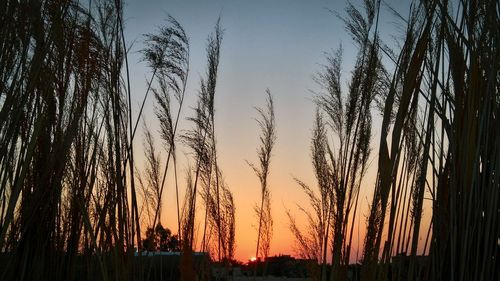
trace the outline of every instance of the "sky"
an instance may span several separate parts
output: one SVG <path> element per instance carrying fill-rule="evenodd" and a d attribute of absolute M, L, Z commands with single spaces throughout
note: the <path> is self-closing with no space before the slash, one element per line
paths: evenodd
<path fill-rule="evenodd" d="M 254 107 L 265 105 L 265 91 L 268 87 L 274 96 L 277 127 L 277 141 L 271 161 L 269 184 L 272 198 L 272 211 L 274 219 L 274 234 L 271 246 L 271 254 L 294 254 L 293 238 L 288 228 L 288 219 L 284 211 L 289 208 L 300 222 L 305 222 L 300 216 L 297 205 L 307 206 L 304 194 L 294 180 L 294 176 L 315 187 L 315 181 L 311 162 L 310 141 L 315 108 L 312 99 L 313 93 L 319 89 L 312 78 L 325 61 L 324 53 L 337 49 L 341 44 L 344 50 L 342 79 L 346 86 L 357 50 L 349 35 L 345 32 L 343 22 L 330 11 L 342 13 L 346 5 L 344 1 L 258 0 L 252 1 L 230 0 L 195 1 L 183 0 L 128 0 L 124 12 L 126 41 L 128 45 L 132 92 L 137 113 L 152 72 L 141 59 L 139 51 L 142 47 L 143 34 L 155 32 L 159 26 L 166 23 L 167 14 L 173 16 L 184 28 L 190 40 L 190 70 L 186 100 L 181 119 L 181 131 L 189 129 L 191 125 L 185 118 L 192 115 L 200 80 L 206 69 L 206 41 L 220 15 L 224 31 L 215 100 L 218 161 L 226 181 L 234 195 L 236 210 L 236 258 L 244 262 L 255 255 L 257 232 L 256 228 L 257 220 L 252 208 L 260 199 L 259 181 L 246 161 L 257 162 L 256 150 L 259 142 L 259 128 L 254 119 L 258 116 Z M 361 193 L 362 214 L 356 223 L 354 239 L 361 247 L 364 230 L 364 223 L 371 197 L 375 167 L 371 167 Z M 163 206 L 162 223 L 176 232 L 177 226 L 174 196 L 174 187 L 170 176 L 167 183 Z M 158 125 L 155 119 L 153 101 L 151 97 L 147 102 L 144 116 L 153 131 L 157 132 Z M 388 10 L 383 8 L 379 24 L 387 30 L 397 31 L 398 27 L 393 16 L 389 16 Z M 189 150 L 181 147 L 179 154 L 181 160 L 180 169 L 185 170 L 190 159 Z M 144 159 L 140 151 L 141 142 L 135 142 L 136 162 L 140 164 Z M 398 11 L 404 12 L 407 5 L 394 1 L 391 5 Z M 379 137 L 375 127 L 373 139 L 375 147 Z M 372 156 L 372 166 L 376 166 L 376 158 Z M 156 141 L 159 146 L 161 142 L 157 136 Z M 359 8 L 361 3 L 354 2 Z M 167 155 L 163 152 L 163 161 Z"/>

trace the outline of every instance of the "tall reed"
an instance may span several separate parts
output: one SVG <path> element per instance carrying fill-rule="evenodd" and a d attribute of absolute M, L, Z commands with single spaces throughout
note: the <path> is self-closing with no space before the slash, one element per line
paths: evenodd
<path fill-rule="evenodd" d="M 153 71 L 153 76 L 149 86 L 153 91 L 157 105 L 155 109 L 155 113 L 160 123 L 160 132 L 166 148 L 167 154 L 167 158 L 161 181 L 159 188 L 158 198 L 161 202 L 162 197 L 170 161 L 173 158 L 174 170 L 177 171 L 176 162 L 176 136 L 179 119 L 184 101 L 189 71 L 189 42 L 186 34 L 183 28 L 173 17 L 169 16 L 167 25 L 163 26 L 159 29 L 158 34 L 149 34 L 145 35 L 145 42 L 146 46 L 142 51 L 144 60 L 147 61 L 150 67 Z M 178 229 L 179 236 L 181 232 L 180 211 L 178 194 L 177 173 L 175 172 L 176 201 Z M 178 104 L 177 113 L 173 118 L 171 103 L 171 95 L 174 97 Z M 161 224 L 160 216 L 161 212 L 160 204 L 158 204 L 155 213 L 153 224 L 153 228 L 158 220 Z M 154 79 L 157 83 L 158 87 L 150 86 Z"/>
<path fill-rule="evenodd" d="M 256 254 L 255 256 L 258 261 L 260 257 L 267 258 L 269 254 L 273 228 L 273 221 L 271 211 L 271 200 L 268 182 L 268 178 L 270 171 L 270 162 L 272 154 L 272 150 L 276 141 L 276 131 L 275 124 L 274 103 L 273 98 L 269 89 L 266 89 L 266 105 L 265 109 L 260 108 L 256 108 L 259 115 L 257 122 L 259 125 L 261 131 L 260 140 L 260 145 L 257 150 L 257 154 L 259 159 L 259 166 L 255 166 L 253 163 L 247 162 L 254 171 L 260 181 L 261 197 L 260 206 L 256 205 L 255 209 L 259 223 L 258 224 L 257 235 Z M 254 280 L 256 276 L 257 265 L 254 270 Z"/>

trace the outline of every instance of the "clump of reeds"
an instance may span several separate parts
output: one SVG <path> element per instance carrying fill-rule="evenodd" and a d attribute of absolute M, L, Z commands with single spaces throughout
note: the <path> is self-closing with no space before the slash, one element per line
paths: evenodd
<path fill-rule="evenodd" d="M 152 89 L 157 104 L 155 111 L 157 117 L 160 123 L 160 133 L 163 140 L 167 154 L 167 158 L 161 181 L 157 195 L 159 200 L 161 201 L 167 173 L 169 167 L 170 159 L 173 159 L 175 175 L 175 179 L 177 211 L 178 230 L 180 234 L 180 214 L 177 179 L 176 154 L 176 136 L 178 124 L 184 100 L 189 70 L 189 42 L 186 34 L 183 28 L 173 17 L 169 16 L 167 25 L 161 27 L 157 34 L 147 34 L 145 42 L 146 46 L 143 50 L 143 56 L 153 71 L 152 78 L 148 86 L 148 90 Z M 159 217 L 161 213 L 160 203 L 157 205 L 153 222 L 153 227 L 157 221 L 161 223 Z M 177 102 L 178 106 L 175 116 L 172 114 L 171 97 L 172 95 Z M 157 81 L 157 87 L 152 86 L 153 81 Z"/>
<path fill-rule="evenodd" d="M 315 255 L 322 265 L 321 279 L 326 280 L 326 264 L 327 254 L 331 246 L 332 270 L 330 280 L 346 278 L 345 266 L 349 264 L 352 245 L 353 223 L 356 219 L 360 187 L 365 174 L 371 149 L 370 147 L 372 124 L 371 108 L 373 100 L 385 90 L 385 70 L 381 63 L 378 44 L 377 24 L 374 18 L 378 13 L 378 7 L 375 1 L 365 1 L 365 16 L 350 3 L 346 10 L 349 18 L 343 18 L 354 40 L 360 46 L 347 94 L 342 93 L 341 80 L 342 47 L 332 54 L 327 54 L 327 63 L 315 77 L 315 81 L 321 86 L 322 91 L 316 94 L 315 99 L 318 109 L 316 115 L 312 144 L 312 158 L 318 184 L 319 197 L 310 188 L 300 181 L 298 182 L 309 196 L 315 216 L 305 212 L 317 237 L 308 239 L 313 241 Z M 292 221 L 292 229 L 301 244 L 308 243 Z M 334 138 L 334 146 L 329 140 L 330 133 Z"/>
<path fill-rule="evenodd" d="M 2 49 L 0 68 L 2 72 L 0 131 L 1 145 L 0 200 L 2 205 L 0 247 L 8 257 L 7 270 L 3 274 L 3 279 L 40 280 L 73 280 L 79 273 L 76 264 L 83 260 L 89 264 L 87 277 L 107 279 L 111 276 L 126 279 L 131 271 L 125 265 L 125 253 L 133 251 L 135 237 L 138 244 L 140 237 L 135 190 L 133 184 L 133 159 L 130 147 L 133 137 L 127 127 L 131 123 L 130 104 L 130 89 L 123 84 L 122 72 L 127 54 L 124 45 L 121 1 L 103 1 L 88 3 L 88 7 L 74 1 L 56 2 L 29 2 L 5 1 L 1 3 L 2 32 L 0 42 Z M 113 268 L 105 267 L 105 259 Z"/>
<path fill-rule="evenodd" d="M 183 253 L 183 270 L 193 270 L 190 264 L 190 258 L 186 256 L 195 249 L 195 243 L 194 230 L 196 210 L 197 194 L 200 193 L 205 204 L 205 212 L 201 244 L 201 252 L 210 251 L 214 258 L 227 264 L 234 257 L 235 235 L 235 219 L 234 215 L 235 209 L 231 191 L 223 181 L 221 172 L 217 162 L 217 155 L 215 125 L 215 110 L 214 106 L 220 50 L 222 39 L 222 30 L 220 26 L 220 20 L 218 20 L 214 32 L 208 37 L 207 50 L 207 68 L 206 77 L 201 80 L 197 103 L 194 116 L 187 119 L 193 122 L 193 128 L 183 135 L 184 142 L 192 149 L 195 163 L 193 173 L 191 202 L 187 205 L 189 209 L 185 211 L 187 216 L 186 230 L 183 238 L 185 242 L 185 253 Z M 186 272 L 184 276 L 192 274 Z M 206 274 L 201 271 L 201 275 Z M 183 280 L 188 280 L 186 276 Z"/>
<path fill-rule="evenodd" d="M 365 239 L 363 280 L 385 280 L 387 272 L 384 268 L 377 271 L 375 265 L 382 249 L 382 261 L 388 264 L 392 255 L 397 254 L 410 257 L 407 271 L 400 268 L 392 271 L 398 280 L 415 280 L 422 277 L 426 280 L 489 280 L 497 274 L 493 260 L 499 255 L 494 237 L 498 237 L 498 230 L 490 232 L 498 219 L 498 193 L 493 186 L 499 186 L 494 174 L 495 161 L 487 160 L 498 152 L 489 149 L 499 143 L 498 135 L 484 130 L 497 121 L 493 116 L 498 108 L 498 79 L 490 79 L 498 74 L 498 63 L 488 64 L 483 63 L 499 54 L 492 35 L 499 32 L 494 26 L 498 23 L 498 4 L 488 0 L 480 4 L 467 1 L 459 3 L 456 15 L 452 13 L 447 1 L 424 1 L 413 4 L 403 47 L 398 57 L 394 59 L 396 66 L 391 83 L 384 101 L 383 117 L 379 155 L 378 178 L 368 223 L 368 233 Z M 429 225 L 422 225 L 423 207 L 426 194 L 431 201 L 432 219 Z M 415 259 L 418 254 L 429 254 L 429 259 L 424 267 Z M 384 214 L 390 201 L 388 225 Z M 386 223 L 388 227 L 386 235 L 383 228 Z M 425 238 L 421 243 L 421 233 Z"/>

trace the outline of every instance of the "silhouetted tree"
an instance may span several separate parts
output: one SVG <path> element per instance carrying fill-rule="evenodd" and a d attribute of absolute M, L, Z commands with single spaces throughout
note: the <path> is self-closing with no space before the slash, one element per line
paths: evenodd
<path fill-rule="evenodd" d="M 164 227 L 159 223 L 154 229 L 150 227 L 146 231 L 146 237 L 142 241 L 142 246 L 143 250 L 152 251 L 156 251 L 179 252 L 180 250 L 180 242 L 177 235 L 172 235 L 170 229 Z"/>

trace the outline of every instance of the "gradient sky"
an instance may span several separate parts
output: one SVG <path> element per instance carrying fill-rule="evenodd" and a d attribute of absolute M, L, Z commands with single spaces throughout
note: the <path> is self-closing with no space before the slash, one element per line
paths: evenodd
<path fill-rule="evenodd" d="M 271 246 L 271 254 L 294 254 L 293 238 L 289 231 L 285 209 L 290 209 L 299 216 L 296 203 L 307 206 L 303 193 L 292 178 L 297 177 L 314 187 L 315 183 L 310 157 L 310 141 L 314 112 L 311 90 L 318 90 L 311 77 L 324 61 L 324 53 L 336 49 L 341 43 L 344 49 L 343 72 L 344 84 L 349 76 L 357 49 L 344 29 L 343 23 L 327 9 L 343 12 L 345 1 L 267 0 L 251 1 L 221 0 L 203 1 L 171 0 L 167 1 L 151 0 L 134 1 L 130 0 L 125 5 L 125 35 L 131 51 L 129 55 L 132 89 L 136 105 L 140 104 L 146 88 L 146 79 L 150 79 L 151 72 L 140 59 L 139 51 L 142 47 L 143 34 L 155 32 L 158 26 L 164 24 L 168 13 L 176 18 L 184 28 L 190 39 L 190 79 L 188 85 L 186 103 L 182 113 L 181 131 L 192 126 L 184 118 L 192 114 L 201 76 L 205 73 L 206 61 L 206 38 L 212 32 L 219 14 L 224 31 L 216 93 L 216 128 L 218 151 L 218 161 L 226 181 L 234 194 L 236 209 L 236 258 L 245 261 L 255 255 L 257 221 L 253 209 L 259 198 L 259 181 L 245 161 L 256 162 L 259 129 L 255 121 L 256 113 L 253 106 L 263 106 L 265 99 L 265 89 L 269 88 L 274 96 L 277 125 L 277 142 L 271 162 L 270 186 L 274 219 L 274 236 Z M 365 217 L 373 186 L 373 170 L 377 168 L 374 153 L 371 170 L 363 185 L 364 190 L 360 202 L 363 206 L 359 224 L 359 236 L 362 244 Z M 169 180 L 165 195 L 162 223 L 177 232 L 173 186 Z M 383 37 L 398 31 L 393 18 L 383 7 L 380 22 Z M 151 99 L 147 101 L 145 118 L 155 131 L 158 127 L 153 112 L 153 103 Z M 182 161 L 179 168 L 186 170 L 189 149 L 182 148 L 179 154 Z M 389 3 L 406 16 L 407 4 Z M 139 165 L 143 159 L 138 141 L 135 150 Z M 377 119 L 375 119 L 374 147 L 378 141 Z M 180 179 L 184 185 L 184 175 Z M 357 243 L 356 233 L 353 240 Z"/>

